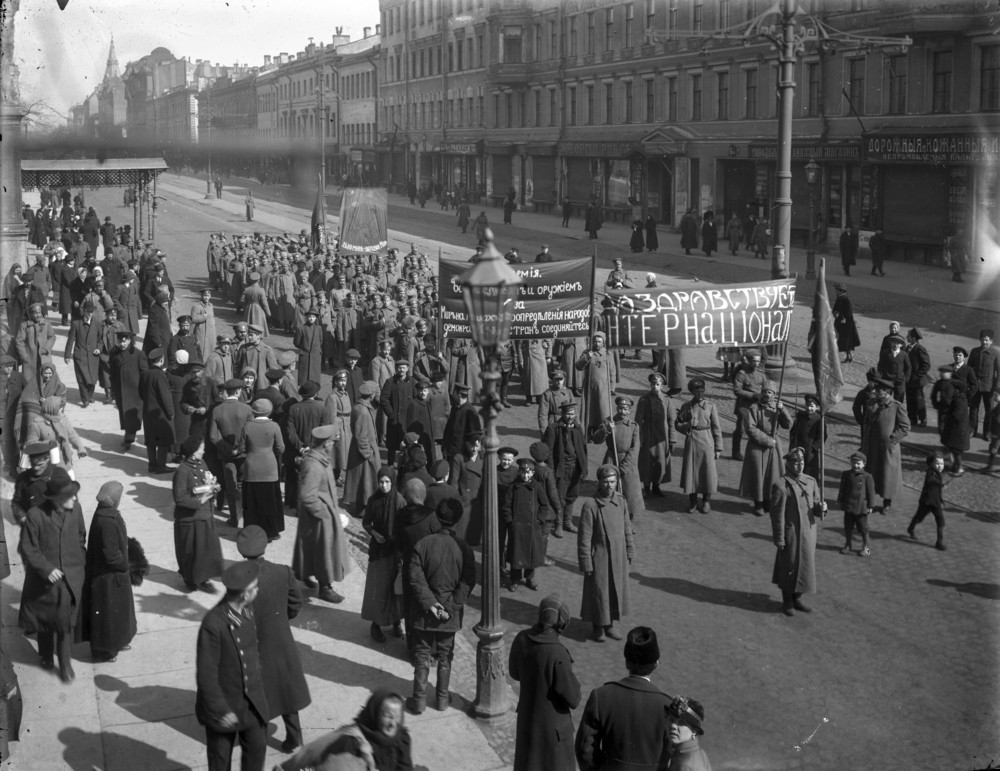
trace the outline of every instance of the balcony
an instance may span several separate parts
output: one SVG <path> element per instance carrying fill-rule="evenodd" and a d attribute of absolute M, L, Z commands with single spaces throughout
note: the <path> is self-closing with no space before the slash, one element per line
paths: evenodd
<path fill-rule="evenodd" d="M 527 84 L 537 71 L 538 63 L 532 62 L 522 62 L 520 63 L 498 63 L 490 64 L 487 69 L 487 77 L 492 84 L 499 85 L 509 85 L 513 86 Z"/>

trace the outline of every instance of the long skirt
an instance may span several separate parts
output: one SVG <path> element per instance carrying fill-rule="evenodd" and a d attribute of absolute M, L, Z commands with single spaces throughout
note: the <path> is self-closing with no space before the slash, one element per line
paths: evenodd
<path fill-rule="evenodd" d="M 371 621 L 381 626 L 389 626 L 402 620 L 401 593 L 401 581 L 398 580 L 400 571 L 395 554 L 369 559 L 366 577 L 361 616 L 363 620 Z"/>
<path fill-rule="evenodd" d="M 269 540 L 276 539 L 284 529 L 284 510 L 279 481 L 259 482 L 250 482 L 244 481 L 242 486 L 244 517 L 244 526 L 257 525 L 265 531 Z"/>
<path fill-rule="evenodd" d="M 223 561 L 220 542 L 212 518 L 202 520 L 183 520 L 174 522 L 174 535 L 175 553 L 178 565 L 178 571 L 187 585 L 198 585 L 210 579 L 219 577 L 223 569 Z"/>

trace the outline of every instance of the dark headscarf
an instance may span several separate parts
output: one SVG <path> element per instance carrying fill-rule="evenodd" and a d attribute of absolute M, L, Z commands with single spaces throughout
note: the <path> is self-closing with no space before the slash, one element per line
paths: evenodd
<path fill-rule="evenodd" d="M 379 730 L 378 725 L 379 713 L 384 702 L 389 699 L 397 699 L 400 703 L 404 703 L 403 697 L 389 688 L 379 688 L 373 692 L 365 706 L 354 719 L 372 748 L 377 771 L 393 771 L 412 768 L 410 734 L 401 721 L 395 737 L 388 737 Z"/>

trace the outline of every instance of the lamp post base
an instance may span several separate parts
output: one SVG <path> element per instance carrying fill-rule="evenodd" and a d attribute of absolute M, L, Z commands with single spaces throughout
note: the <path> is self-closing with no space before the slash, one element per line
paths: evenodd
<path fill-rule="evenodd" d="M 506 666 L 503 628 L 485 629 L 478 625 L 473 629 L 478 638 L 476 658 L 477 678 L 477 689 L 476 698 L 471 710 L 473 716 L 478 719 L 487 720 L 498 718 L 508 713 L 510 709 L 510 689 L 506 680 Z"/>
<path fill-rule="evenodd" d="M 205 200 L 208 200 L 212 198 L 212 184 L 211 179 L 206 179 L 206 191 Z"/>
<path fill-rule="evenodd" d="M 815 270 L 816 255 L 815 250 L 808 250 L 806 257 L 806 271 L 805 278 L 808 280 L 816 280 L 816 268 Z"/>

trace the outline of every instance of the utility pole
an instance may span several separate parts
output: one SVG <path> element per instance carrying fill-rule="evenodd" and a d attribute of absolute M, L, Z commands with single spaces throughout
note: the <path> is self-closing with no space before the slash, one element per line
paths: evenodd
<path fill-rule="evenodd" d="M 210 83 L 206 78 L 207 108 L 208 117 L 207 128 L 207 169 L 206 191 L 205 200 L 211 199 L 212 195 L 212 179 L 211 156 L 211 137 L 212 119 L 211 96 L 211 87 Z"/>

